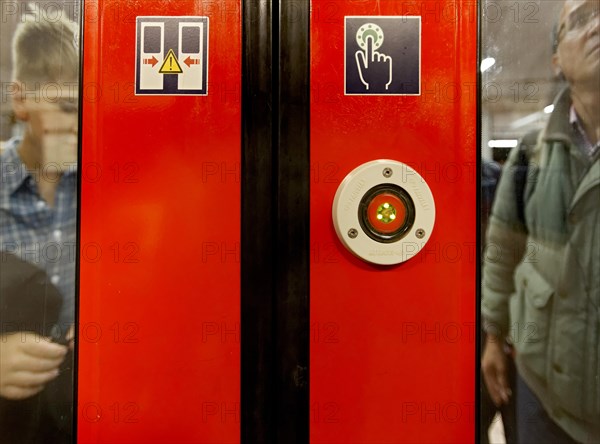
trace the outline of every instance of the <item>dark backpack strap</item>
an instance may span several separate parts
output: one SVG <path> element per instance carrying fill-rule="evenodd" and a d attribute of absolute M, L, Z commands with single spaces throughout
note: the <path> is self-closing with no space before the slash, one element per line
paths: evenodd
<path fill-rule="evenodd" d="M 518 160 L 514 167 L 515 198 L 517 206 L 517 215 L 519 220 L 524 227 L 526 227 L 525 212 L 525 187 L 527 182 L 530 156 L 537 142 L 539 131 L 533 131 L 526 134 L 521 141 L 519 147 Z"/>

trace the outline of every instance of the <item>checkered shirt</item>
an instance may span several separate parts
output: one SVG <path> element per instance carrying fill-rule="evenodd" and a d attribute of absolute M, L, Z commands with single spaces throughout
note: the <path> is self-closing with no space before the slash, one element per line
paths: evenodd
<path fill-rule="evenodd" d="M 76 266 L 77 180 L 76 170 L 65 172 L 60 178 L 55 197 L 54 207 L 50 207 L 39 195 L 35 179 L 22 162 L 17 152 L 20 140 L 13 139 L 7 143 L 7 147 L 0 157 L 0 249 L 14 254 L 20 258 L 33 264 L 46 271 L 51 281 L 61 292 L 63 300 L 59 321 L 62 325 L 72 324 L 74 320 L 74 309 Z"/>
<path fill-rule="evenodd" d="M 572 105 L 570 109 L 570 122 L 576 132 L 576 143 L 584 153 L 590 157 L 592 157 L 597 153 L 600 148 L 600 141 L 593 145 L 587 135 L 580 119 L 575 110 L 575 107 Z"/>

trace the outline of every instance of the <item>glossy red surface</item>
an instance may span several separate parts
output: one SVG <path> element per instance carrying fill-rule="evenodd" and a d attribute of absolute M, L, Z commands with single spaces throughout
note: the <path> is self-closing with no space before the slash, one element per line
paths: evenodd
<path fill-rule="evenodd" d="M 476 195 L 476 55 L 477 17 L 476 2 L 367 0 L 357 1 L 312 0 L 311 35 L 311 343 L 310 366 L 311 443 L 466 443 L 475 441 L 475 429 Z M 379 158 L 398 160 L 414 168 L 430 185 L 436 204 L 436 224 L 431 237 L 421 254 L 398 266 L 385 268 L 367 264 L 348 252 L 338 240 L 331 222 L 331 204 L 340 181 L 359 164 Z M 375 16 L 422 15 L 422 92 L 420 96 L 372 97 L 344 95 L 344 16 Z"/>
<path fill-rule="evenodd" d="M 78 443 L 159 443 L 238 442 L 240 425 L 240 212 L 240 136 L 241 16 L 239 0 L 184 1 L 109 0 L 85 3 L 83 139 L 81 165 L 81 244 L 78 399 Z M 163 16 L 208 16 L 210 21 L 209 96 L 134 96 L 136 16 Z"/>

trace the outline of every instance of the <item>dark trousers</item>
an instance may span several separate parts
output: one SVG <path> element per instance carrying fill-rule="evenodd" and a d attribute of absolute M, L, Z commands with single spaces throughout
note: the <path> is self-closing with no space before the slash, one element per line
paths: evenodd
<path fill-rule="evenodd" d="M 517 416 L 518 438 L 519 444 L 537 444 L 541 443 L 554 444 L 575 444 L 579 443 L 572 438 L 549 417 L 536 396 L 521 377 L 517 374 Z"/>

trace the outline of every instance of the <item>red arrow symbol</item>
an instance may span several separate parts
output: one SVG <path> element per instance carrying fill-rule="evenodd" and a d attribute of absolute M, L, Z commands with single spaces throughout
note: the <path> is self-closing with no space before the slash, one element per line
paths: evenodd
<path fill-rule="evenodd" d="M 143 63 L 146 64 L 151 64 L 153 68 L 158 62 L 158 60 L 153 56 L 152 58 L 148 59 L 143 59 Z"/>
<path fill-rule="evenodd" d="M 184 61 L 185 64 L 189 67 L 194 64 L 200 64 L 200 59 L 192 59 L 191 56 L 188 56 Z"/>

